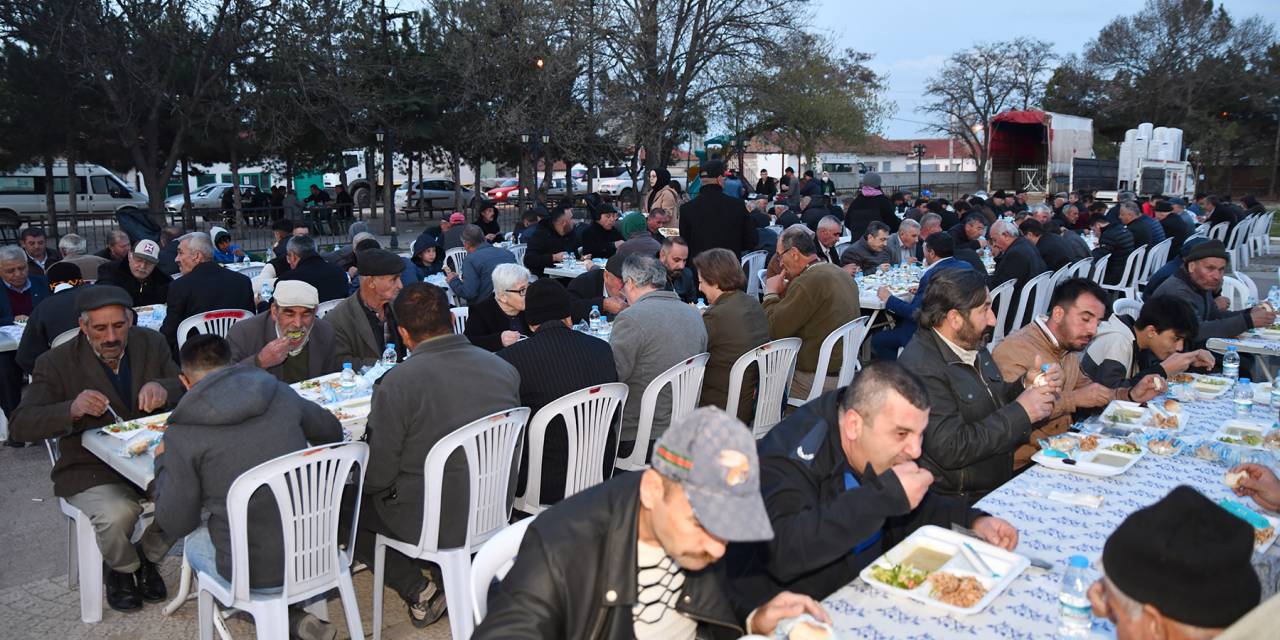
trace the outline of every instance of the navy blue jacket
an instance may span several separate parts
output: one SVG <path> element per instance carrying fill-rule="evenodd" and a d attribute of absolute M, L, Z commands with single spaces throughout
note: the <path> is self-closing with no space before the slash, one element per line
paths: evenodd
<path fill-rule="evenodd" d="M 29 290 L 33 299 L 33 307 L 38 306 L 43 299 L 51 294 L 48 279 L 44 276 L 32 274 L 28 276 L 31 285 Z M 14 315 L 11 309 L 6 291 L 5 295 L 0 295 L 0 326 L 8 325 L 12 325 L 14 321 Z"/>

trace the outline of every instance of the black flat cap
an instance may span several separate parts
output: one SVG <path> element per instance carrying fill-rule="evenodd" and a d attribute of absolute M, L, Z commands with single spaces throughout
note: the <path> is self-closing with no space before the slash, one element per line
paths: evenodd
<path fill-rule="evenodd" d="M 1183 253 L 1183 262 L 1188 263 L 1208 258 L 1219 258 L 1225 260 L 1230 260 L 1229 254 L 1223 242 L 1215 239 L 1210 240 L 1197 244 L 1190 250 Z"/>
<path fill-rule="evenodd" d="M 529 285 L 526 295 L 525 321 L 531 325 L 539 325 L 546 322 L 560 320 L 571 316 L 571 298 L 567 289 L 552 278 L 542 278 Z"/>
<path fill-rule="evenodd" d="M 133 303 L 129 294 L 122 288 L 110 285 L 94 285 L 84 289 L 76 297 L 76 307 L 78 314 L 102 308 L 108 306 L 120 306 L 131 309 Z"/>
<path fill-rule="evenodd" d="M 359 276 L 374 276 L 399 275 L 405 268 L 404 263 L 398 255 L 384 249 L 372 248 L 357 252 L 356 259 Z"/>

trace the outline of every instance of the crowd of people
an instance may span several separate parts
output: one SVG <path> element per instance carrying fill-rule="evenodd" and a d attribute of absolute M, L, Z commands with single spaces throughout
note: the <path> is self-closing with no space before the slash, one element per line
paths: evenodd
<path fill-rule="evenodd" d="M 1216 366 L 1204 342 L 1275 322 L 1265 305 L 1231 312 L 1219 294 L 1231 257 L 1222 242 L 1193 234 L 1196 223 L 1239 223 L 1243 212 L 1211 195 L 1189 207 L 1174 197 L 1143 202 L 1125 193 L 1113 208 L 1069 193 L 1042 204 L 999 191 L 951 201 L 885 193 L 872 172 L 842 208 L 827 177 L 761 174 L 754 190 L 714 159 L 702 165 L 698 194 L 687 202 L 663 169 L 652 170 L 643 214 L 592 201 L 584 224 L 568 203 L 530 209 L 509 237 L 524 253 L 506 248 L 490 202 L 472 223 L 460 212 L 418 237 L 407 257 L 387 250 L 370 233 L 357 234 L 351 249 L 324 256 L 304 225 L 277 219 L 264 273 L 274 284 L 270 299 L 259 299 L 250 278 L 218 263 L 240 250 L 219 234 L 171 232 L 133 243 L 121 232 L 95 257 L 74 233 L 62 236 L 55 251 L 39 228 L 24 229 L 19 246 L 0 247 L 0 321 L 28 323 L 5 379 L 4 399 L 14 443 L 57 439 L 60 455 L 51 474 L 56 494 L 90 516 L 105 561 L 108 606 L 126 612 L 167 596 L 156 565 L 182 536 L 193 567 L 228 578 L 231 556 L 225 497 L 238 474 L 279 454 L 342 438 L 335 418 L 287 386 L 343 369 L 375 365 L 393 350 L 397 364 L 375 385 L 366 433 L 370 450 L 354 556 L 372 566 L 375 535 L 416 541 L 424 511 L 423 462 L 434 444 L 460 425 L 517 406 L 537 411 L 573 391 L 619 381 L 629 392 L 601 465 L 606 483 L 565 498 L 571 436 L 562 420 L 551 423 L 543 443 L 538 501 L 554 506 L 530 525 L 511 573 L 496 588 L 476 637 L 727 637 L 772 632 L 781 619 L 805 613 L 826 621 L 819 603 L 904 536 L 926 524 L 965 526 L 991 544 L 1013 550 L 1020 536 L 1013 524 L 973 506 L 1028 465 L 1038 442 L 1116 400 L 1149 401 L 1174 374 Z M 1181 488 L 1113 531 L 1104 553 L 1107 575 L 1091 593 L 1096 611 L 1115 620 L 1124 638 L 1142 623 L 1222 630 L 1260 600 L 1248 555 L 1253 541 L 1194 490 Z M 839 349 L 819 372 L 820 346 L 831 333 L 862 315 L 862 275 L 914 262 L 925 268 L 909 299 L 877 287 L 887 322 L 872 329 L 861 370 L 850 385 L 838 387 Z M 787 395 L 798 404 L 757 443 L 751 438 L 757 373 L 749 370 L 738 404 L 730 407 L 729 373 L 740 356 L 781 337 L 801 340 Z M 172 410 L 150 488 L 136 488 L 81 445 L 82 433 L 163 410 Z M 994 348 L 986 346 L 997 321 L 990 290 L 1011 279 L 1016 292 L 1036 276 L 1080 259 L 1111 256 L 1102 281 L 1069 277 L 1053 289 L 1046 315 L 1028 318 Z M 384 575 L 417 627 L 433 623 L 447 610 L 440 570 L 390 552 Z M 1161 280 L 1151 279 L 1137 318 L 1112 313 L 1112 269 L 1132 251 L 1167 239 L 1177 244 Z M 671 391 L 660 393 L 650 423 L 641 425 L 641 399 L 661 373 L 707 352 L 699 410 L 673 421 Z M 249 507 L 254 588 L 280 586 L 279 519 L 268 500 Z M 455 455 L 446 468 L 440 546 L 466 541 L 465 460 Z M 1197 594 L 1226 588 L 1236 600 L 1172 594 L 1164 574 L 1144 571 L 1135 554 L 1178 576 L 1203 569 L 1210 556 L 1233 578 L 1193 585 Z M 222 335 L 179 336 L 182 319 L 221 308 L 254 313 Z M 1134 541 L 1144 528 L 1162 520 L 1220 521 L 1221 528 L 1177 531 L 1155 552 Z M 1271 469 L 1252 465 L 1239 491 L 1266 504 L 1280 504 L 1280 485 Z M 769 254 L 760 298 L 750 293 L 740 258 L 759 249 Z M 571 280 L 547 275 L 568 256 L 606 260 Z M 290 614 L 295 637 L 327 637 L 333 630 L 299 610 Z M 164 303 L 168 310 L 159 331 L 135 325 L 133 307 Z M 612 325 L 607 342 L 572 328 L 597 312 Z M 155 501 L 155 518 L 138 543 L 130 541 L 146 494 Z M 641 450 L 652 466 L 643 472 L 615 472 L 614 461 Z M 529 484 L 527 449 L 518 463 L 517 495 Z M 78 326 L 78 337 L 51 349 L 52 338 Z M 458 264 L 443 259 L 455 247 L 466 251 Z M 854 240 L 840 251 L 842 230 Z M 423 282 L 442 273 L 444 286 Z"/>

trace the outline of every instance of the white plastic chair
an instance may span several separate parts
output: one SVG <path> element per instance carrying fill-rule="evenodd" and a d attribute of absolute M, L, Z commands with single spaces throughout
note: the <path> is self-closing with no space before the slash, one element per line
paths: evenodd
<path fill-rule="evenodd" d="M 765 283 L 767 279 L 767 269 L 760 269 L 755 272 L 755 279 L 758 287 L 757 291 L 761 296 L 765 290 Z"/>
<path fill-rule="evenodd" d="M 50 349 L 55 348 L 72 340 L 80 334 L 80 330 L 77 326 L 76 328 L 70 329 L 61 333 L 50 342 Z"/>
<path fill-rule="evenodd" d="M 1071 264 L 1064 266 L 1052 273 L 1048 283 L 1039 290 L 1036 302 L 1036 315 L 1047 315 L 1049 311 L 1049 304 L 1053 291 L 1064 281 L 1070 277 Z"/>
<path fill-rule="evenodd" d="M 223 337 L 227 335 L 231 326 L 238 322 L 249 319 L 254 315 L 250 312 L 242 309 L 221 309 L 196 314 L 185 319 L 179 324 L 177 331 L 177 340 L 179 348 L 184 345 L 191 331 L 195 331 L 198 334 L 216 334 Z"/>
<path fill-rule="evenodd" d="M 1107 267 L 1113 254 L 1108 253 L 1094 260 L 1091 278 L 1097 283 L 1101 284 L 1105 280 Z"/>
<path fill-rule="evenodd" d="M 762 250 L 758 250 L 749 252 L 743 255 L 740 260 L 741 265 L 748 277 L 748 283 L 747 294 L 758 296 L 763 290 L 763 280 L 758 280 L 750 277 L 750 276 L 765 268 L 767 259 L 767 253 Z"/>
<path fill-rule="evenodd" d="M 1016 282 L 1015 279 L 1009 279 L 989 291 L 992 299 L 992 305 L 996 318 L 996 323 L 990 345 L 992 349 L 1002 340 L 1006 333 L 1005 328 L 1007 319 L 1011 308 L 1013 287 Z"/>
<path fill-rule="evenodd" d="M 1254 216 L 1250 216 L 1238 222 L 1236 226 L 1230 230 L 1226 244 L 1227 250 L 1233 254 L 1237 260 L 1241 262 L 1240 267 L 1247 266 L 1248 259 L 1244 252 L 1237 252 L 1237 250 L 1243 243 L 1254 221 Z"/>
<path fill-rule="evenodd" d="M 526 518 L 508 526 L 489 539 L 480 549 L 472 560 L 471 573 L 471 587 L 472 607 L 474 623 L 478 626 L 487 613 L 487 602 L 490 586 L 495 580 L 501 581 L 513 566 L 524 535 L 536 516 Z"/>
<path fill-rule="evenodd" d="M 343 298 L 327 301 L 321 303 L 316 307 L 315 314 L 315 318 L 322 318 L 324 317 L 344 300 Z"/>
<path fill-rule="evenodd" d="M 1073 263 L 1070 267 L 1068 278 L 1080 277 L 1089 278 L 1091 274 L 1092 266 L 1093 262 L 1092 258 L 1084 258 Z"/>
<path fill-rule="evenodd" d="M 1013 323 L 1009 329 L 1010 332 L 1016 331 L 1031 321 L 1035 314 L 1041 295 L 1041 291 L 1051 280 L 1053 274 L 1049 272 L 1044 272 L 1030 279 L 1021 289 L 1017 309 L 1013 316 Z"/>
<path fill-rule="evenodd" d="M 469 255 L 466 249 L 462 247 L 456 247 L 446 251 L 445 258 L 445 265 L 456 273 L 461 274 L 461 267 Z"/>
<path fill-rule="evenodd" d="M 381 639 L 386 552 L 389 547 L 410 558 L 427 560 L 438 564 L 442 573 L 452 638 L 469 638 L 474 627 L 471 610 L 470 579 L 471 552 L 505 527 L 510 519 L 511 505 L 507 503 L 512 465 L 518 459 L 522 432 L 531 412 L 526 406 L 499 412 L 480 418 L 440 439 L 430 450 L 424 462 L 424 511 L 420 538 L 413 542 L 396 540 L 380 534 L 376 536 L 375 547 L 373 597 L 373 640 Z M 463 514 L 441 514 L 443 481 L 446 461 L 459 448 L 465 453 L 469 478 L 466 538 L 461 546 L 444 549 L 440 545 L 440 529 L 442 517 L 462 517 Z"/>
<path fill-rule="evenodd" d="M 763 438 L 773 426 L 781 420 L 781 414 L 786 398 L 786 391 L 794 375 L 798 352 L 803 341 L 797 337 L 788 337 L 769 342 L 745 353 L 739 357 L 731 369 L 726 406 L 734 410 L 738 407 L 746 371 L 749 366 L 756 363 L 758 370 L 758 383 L 754 418 L 751 425 L 755 439 Z M 824 379 L 815 377 L 814 386 L 822 388 Z"/>
<path fill-rule="evenodd" d="M 255 266 L 246 267 L 238 270 L 238 273 L 247 277 L 253 279 L 260 275 L 266 265 L 253 265 Z"/>
<path fill-rule="evenodd" d="M 527 251 L 527 245 L 519 244 L 514 244 L 508 247 L 508 250 L 515 256 L 517 263 L 523 266 L 525 255 Z"/>
<path fill-rule="evenodd" d="M 608 383 L 575 391 L 546 405 L 533 416 L 528 427 L 527 443 L 528 447 L 527 480 L 524 493 L 515 497 L 515 508 L 526 513 L 536 514 L 551 506 L 540 501 L 546 429 L 556 416 L 563 418 L 568 437 L 567 462 L 563 497 L 567 498 L 579 492 L 604 481 L 604 457 L 610 433 L 616 434 L 620 416 L 628 394 L 628 386 L 623 383 Z"/>
<path fill-rule="evenodd" d="M 829 364 L 837 341 L 842 341 L 842 361 L 838 376 L 837 387 L 845 387 L 851 383 L 857 371 L 861 368 L 858 358 L 861 347 L 868 333 L 869 316 L 862 316 L 839 327 L 830 333 L 824 340 L 820 348 L 815 374 L 815 379 L 821 379 L 829 375 Z M 823 391 L 822 385 L 814 383 L 807 397 L 802 399 L 788 398 L 787 403 L 793 406 L 800 406 L 819 397 Z"/>
<path fill-rule="evenodd" d="M 1212 239 L 1222 240 L 1226 240 L 1227 231 L 1229 226 L 1229 222 L 1222 222 L 1214 225 L 1208 230 L 1208 237 Z"/>
<path fill-rule="evenodd" d="M 1146 257 L 1144 266 L 1141 271 L 1141 275 L 1138 279 L 1136 285 L 1139 290 L 1146 285 L 1150 278 L 1162 267 L 1168 262 L 1168 257 L 1172 242 L 1172 238 L 1167 238 L 1149 249 Z"/>
<path fill-rule="evenodd" d="M 1191 237 L 1198 236 L 1208 237 L 1210 230 L 1210 225 L 1206 222 L 1207 223 L 1202 223 L 1196 226 Z"/>
<path fill-rule="evenodd" d="M 1119 298 L 1113 304 L 1113 313 L 1116 315 L 1123 315 L 1128 317 L 1133 320 L 1137 320 L 1142 308 L 1142 302 L 1132 298 Z"/>
<path fill-rule="evenodd" d="M 1250 239 L 1251 251 L 1252 255 L 1269 255 L 1270 251 L 1270 232 L 1274 217 L 1274 211 L 1270 211 L 1261 215 L 1259 220 L 1255 227 Z"/>
<path fill-rule="evenodd" d="M 289 636 L 288 606 L 338 589 L 351 638 L 364 638 L 350 570 L 351 556 L 339 543 L 339 516 L 343 491 L 353 491 L 356 502 L 351 524 L 348 549 L 353 548 L 357 528 L 360 494 L 368 456 L 368 445 L 359 441 L 315 447 L 277 457 L 242 473 L 232 484 L 227 499 L 231 546 L 232 577 L 229 583 L 219 576 L 198 572 L 199 630 L 200 640 L 213 640 L 215 599 L 226 607 L 242 610 L 253 616 L 259 638 L 283 638 Z M 249 521 L 247 512 L 250 498 L 260 487 L 269 487 L 282 521 L 284 582 L 279 592 L 271 593 L 251 590 L 248 550 Z M 353 464 L 360 467 L 354 481 L 348 486 Z"/>
<path fill-rule="evenodd" d="M 1223 277 L 1222 290 L 1222 295 L 1228 298 L 1229 302 L 1229 310 L 1234 311 L 1243 310 L 1248 308 L 1248 291 L 1246 286 L 1239 280 L 1232 276 L 1228 275 Z"/>
<path fill-rule="evenodd" d="M 1245 286 L 1248 298 L 1251 300 L 1259 300 L 1259 290 L 1255 281 L 1245 273 L 1233 270 L 1229 275 L 1238 280 Z"/>
<path fill-rule="evenodd" d="M 655 377 L 646 388 L 642 396 L 635 445 L 631 453 L 624 458 L 617 459 L 616 468 L 628 471 L 644 470 L 648 465 L 648 444 L 653 437 L 652 428 L 659 396 L 667 386 L 671 386 L 671 414 L 668 424 L 673 423 L 692 412 L 697 407 L 709 353 L 700 353 L 677 364 Z"/>
<path fill-rule="evenodd" d="M 1143 263 L 1148 247 L 1144 245 L 1134 249 L 1127 258 L 1121 277 L 1117 283 L 1107 284 L 1103 281 L 1099 281 L 1100 286 L 1104 289 L 1118 292 L 1127 297 L 1136 297 L 1137 286 L 1136 282 L 1143 267 Z"/>
<path fill-rule="evenodd" d="M 834 247 L 837 256 L 842 256 L 844 252 L 852 243 L 847 241 L 845 242 L 838 242 Z"/>
<path fill-rule="evenodd" d="M 453 332 L 458 335 L 463 335 L 469 316 L 469 307 L 464 306 L 460 307 L 455 307 L 451 308 Z"/>

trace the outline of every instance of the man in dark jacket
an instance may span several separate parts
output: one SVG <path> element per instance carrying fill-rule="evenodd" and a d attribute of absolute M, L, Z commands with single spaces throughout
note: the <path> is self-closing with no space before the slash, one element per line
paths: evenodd
<path fill-rule="evenodd" d="M 695 302 L 700 295 L 698 288 L 697 278 L 688 264 L 689 249 L 682 237 L 676 236 L 664 240 L 658 256 L 659 260 L 667 271 L 667 283 L 666 290 L 676 293 L 683 302 Z"/>
<path fill-rule="evenodd" d="M 1095 262 L 1104 256 L 1109 256 L 1102 284 L 1118 284 L 1124 273 L 1127 260 L 1135 248 L 1134 238 L 1126 226 L 1118 222 L 1113 222 L 1105 216 L 1099 216 L 1092 220 L 1095 237 L 1099 238 L 1096 248 L 1092 251 L 1091 256 Z"/>
<path fill-rule="evenodd" d="M 1209 223 L 1211 227 L 1224 222 L 1228 224 L 1227 230 L 1228 234 L 1245 216 L 1244 212 L 1230 203 L 1215 195 L 1209 195 L 1204 200 L 1204 211 L 1200 218 Z"/>
<path fill-rule="evenodd" d="M 57 437 L 60 455 L 51 472 L 55 494 L 87 514 L 94 524 L 94 533 L 106 567 L 106 601 L 112 609 L 127 611 L 142 607 L 142 601 L 159 602 L 168 594 L 156 566 L 166 554 L 170 545 L 156 526 L 148 527 L 137 547 L 129 539 L 143 510 L 140 491 L 82 445 L 81 436 L 115 421 L 112 412 L 127 420 L 143 417 L 176 402 L 183 392 L 177 370 L 163 337 L 151 330 L 132 326 L 129 316 L 131 300 L 126 292 L 113 286 L 94 286 L 77 297 L 81 335 L 38 358 L 32 382 L 10 420 L 11 438 L 29 443 Z M 99 580 L 98 576 L 80 575 L 81 581 Z"/>
<path fill-rule="evenodd" d="M 740 256 L 756 246 L 756 232 L 742 201 L 724 194 L 722 189 L 724 168 L 724 163 L 718 160 L 712 160 L 702 165 L 701 174 L 702 186 L 696 198 L 680 207 L 679 226 L 680 236 L 688 243 L 690 260 L 701 252 L 713 248 L 725 248 Z"/>
<path fill-rule="evenodd" d="M 1170 260 L 1176 259 L 1184 242 L 1194 231 L 1191 225 L 1181 216 L 1173 213 L 1173 206 L 1168 200 L 1159 200 L 1154 205 L 1154 218 L 1159 221 L 1166 237 L 1172 239 L 1168 255 Z"/>
<path fill-rule="evenodd" d="M 993 288 L 1010 279 L 1015 279 L 1015 292 L 1025 286 L 1030 279 L 1047 271 L 1048 267 L 1033 243 L 1020 235 L 1019 229 L 1010 222 L 1000 219 L 991 225 L 991 244 L 995 257 L 996 265 L 993 274 L 989 276 L 989 287 Z"/>
<path fill-rule="evenodd" d="M 574 257 L 579 245 L 573 233 L 574 221 L 571 207 L 561 205 L 552 209 L 549 216 L 539 222 L 528 242 L 523 264 L 535 275 L 540 277 L 544 275 L 544 270 L 559 263 L 566 257 Z"/>
<path fill-rule="evenodd" d="M 758 445 L 761 462 L 761 490 L 775 535 L 768 544 L 732 545 L 727 559 L 733 592 L 742 607 L 751 607 L 785 588 L 820 600 L 855 580 L 860 571 L 919 527 L 931 524 L 946 528 L 955 523 L 973 529 L 988 542 L 1012 550 L 1017 544 L 1018 532 L 1011 524 L 970 507 L 963 501 L 929 492 L 934 476 L 916 464 L 929 421 L 929 398 L 920 380 L 896 363 L 876 362 L 863 369 L 850 386 L 823 394 L 776 425 Z"/>
<path fill-rule="evenodd" d="M 850 232 L 850 237 L 862 237 L 869 222 L 877 220 L 886 224 L 892 232 L 896 232 L 901 219 L 896 215 L 894 204 L 881 190 L 881 177 L 876 172 L 870 172 L 862 176 L 862 184 L 857 194 L 848 204 L 844 217 L 846 229 Z"/>
<path fill-rule="evenodd" d="M 173 278 L 157 268 L 161 249 L 157 243 L 149 239 L 143 239 L 136 244 L 133 250 L 125 259 L 105 264 L 100 267 L 98 283 L 115 285 L 129 292 L 135 307 L 166 303 Z"/>
<path fill-rule="evenodd" d="M 771 201 L 776 196 L 778 187 L 777 180 L 769 176 L 767 170 L 761 169 L 759 173 L 759 179 L 755 186 L 755 193 L 767 198 Z"/>
<path fill-rule="evenodd" d="M 1072 262 L 1071 250 L 1065 239 L 1054 233 L 1048 233 L 1038 221 L 1029 218 L 1023 221 L 1018 228 L 1024 238 L 1033 245 L 1048 269 L 1054 271 Z"/>
<path fill-rule="evenodd" d="M 957 250 L 966 249 L 978 251 L 985 245 L 985 239 L 987 224 L 986 218 L 981 213 L 970 213 L 958 224 L 951 227 L 948 231 L 952 236 Z"/>
<path fill-rule="evenodd" d="M 881 286 L 877 291 L 877 295 L 888 311 L 895 315 L 897 322 L 893 328 L 886 328 L 871 335 L 872 352 L 876 360 L 897 360 L 899 349 L 907 345 L 918 329 L 914 319 L 916 311 L 921 306 L 930 280 L 939 273 L 948 269 L 974 269 L 969 263 L 954 257 L 954 244 L 950 234 L 936 233 L 918 244 L 924 245 L 925 263 L 930 266 L 921 276 L 915 293 L 909 302 L 893 296 L 888 286 Z"/>
<path fill-rule="evenodd" d="M 549 403 L 576 391 L 618 380 L 611 348 L 606 341 L 571 329 L 570 294 L 558 281 L 544 278 L 531 284 L 526 295 L 525 319 L 533 333 L 530 337 L 498 352 L 498 356 L 515 367 L 520 377 L 520 405 L 529 407 L 533 416 Z M 549 505 L 560 501 L 564 496 L 569 450 L 568 437 L 563 419 L 555 418 L 547 426 L 544 439 L 539 494 L 531 499 Z M 524 495 L 526 490 L 528 447 L 527 443 L 522 450 L 521 471 L 517 494 Z M 600 460 L 610 471 L 613 463 L 612 451 L 608 451 L 608 461 Z"/>
<path fill-rule="evenodd" d="M 26 320 L 32 312 L 51 292 L 48 279 L 43 275 L 36 275 L 29 270 L 28 258 L 21 248 L 13 246 L 0 247 L 0 279 L 3 283 L 4 295 L 0 297 L 0 326 L 13 324 L 15 320 Z"/>
<path fill-rule="evenodd" d="M 487 415 L 520 407 L 520 378 L 514 367 L 493 354 L 472 345 L 464 335 L 454 335 L 448 301 L 442 288 L 417 282 L 402 290 L 392 305 L 400 338 L 413 355 L 385 374 L 375 388 L 368 422 L 369 460 L 363 492 L 355 554 L 365 564 L 373 563 L 374 539 L 378 533 L 402 541 L 417 541 L 421 534 L 425 496 L 423 469 L 427 454 L 439 440 L 455 430 Z M 419 628 L 435 622 L 446 609 L 439 568 L 432 565 L 432 580 L 427 580 L 416 563 L 393 551 L 386 556 L 385 581 L 408 604 L 411 621 Z M 439 541 L 441 548 L 459 546 L 465 541 L 468 522 L 468 491 L 465 485 L 467 474 L 464 456 L 453 456 L 444 470 Z M 458 380 L 466 380 L 466 393 L 459 393 Z"/>
<path fill-rule="evenodd" d="M 1229 254 L 1221 240 L 1210 240 L 1194 246 L 1190 251 L 1184 252 L 1183 267 L 1154 290 L 1153 296 L 1171 296 L 1191 306 L 1199 323 L 1197 332 L 1190 346 L 1199 349 L 1209 338 L 1225 338 L 1234 337 L 1252 328 L 1268 326 L 1275 322 L 1276 314 L 1263 305 L 1257 305 L 1248 309 L 1232 311 L 1219 307 L 1214 294 L 1221 289 L 1225 271 L 1229 264 Z"/>
<path fill-rule="evenodd" d="M 767 540 L 774 536 L 760 494 L 760 467 L 749 429 L 718 408 L 700 408 L 670 427 L 656 443 L 652 469 L 623 475 L 574 496 L 538 516 L 525 533 L 513 567 L 497 587 L 484 620 L 472 636 L 475 640 L 553 638 L 650 640 L 660 638 L 737 638 L 749 632 L 772 636 L 779 619 L 809 613 L 824 621 L 827 616 L 812 598 L 784 592 L 749 614 L 730 603 L 721 562 L 727 543 Z"/>
<path fill-rule="evenodd" d="M 1121 204 L 1118 215 L 1122 224 L 1127 227 L 1134 239 L 1134 248 L 1145 246 L 1152 247 L 1165 239 L 1162 226 L 1153 218 L 1143 214 L 1136 203 L 1126 202 Z"/>
<path fill-rule="evenodd" d="M 1063 376 L 1060 367 L 1051 365 L 1043 387 L 1034 385 L 1039 366 L 1023 380 L 1005 381 L 984 344 L 985 335 L 996 323 L 984 274 L 974 271 L 953 269 L 938 274 L 932 279 L 917 319 L 920 327 L 897 361 L 922 379 L 931 404 L 920 464 L 936 476 L 934 487 L 939 493 L 963 497 L 972 503 L 1012 478 L 1014 451 L 1027 441 L 1035 423 L 1049 417 Z"/>
<path fill-rule="evenodd" d="M 347 297 L 349 282 L 347 276 L 340 267 L 329 263 L 319 254 L 315 240 L 308 235 L 294 235 L 287 240 L 285 259 L 289 267 L 288 271 L 278 277 L 278 282 L 299 281 L 307 283 L 316 289 L 320 303 Z"/>
<path fill-rule="evenodd" d="M 47 238 L 43 228 L 35 226 L 28 226 L 20 233 L 20 240 L 21 246 L 26 255 L 26 259 L 30 273 L 34 275 L 45 276 L 47 268 L 59 261 L 62 257 L 56 248 L 47 245 Z"/>
<path fill-rule="evenodd" d="M 253 367 L 232 366 L 230 345 L 222 337 L 210 333 L 189 339 L 181 349 L 182 383 L 188 391 L 168 419 L 164 440 L 157 446 L 155 465 L 155 521 L 170 537 L 186 536 L 185 556 L 193 569 L 231 580 L 232 552 L 226 498 L 234 481 L 245 472 L 263 462 L 319 444 L 340 442 L 343 430 L 334 415 L 319 405 L 303 399 L 290 387 Z M 284 555 L 280 516 L 271 492 L 264 490 L 254 495 L 247 506 L 249 579 L 251 588 L 274 588 L 283 585 Z M 291 637 L 320 637 L 302 632 L 328 625 L 304 613 L 300 608 L 290 608 Z M 201 511 L 209 513 L 207 522 L 202 523 Z"/>
<path fill-rule="evenodd" d="M 227 335 L 233 360 L 238 363 L 263 369 L 282 382 L 290 384 L 340 371 L 342 363 L 335 358 L 335 330 L 325 319 L 315 317 L 315 310 L 319 303 L 315 288 L 303 281 L 286 281 L 278 283 L 269 310 L 232 326 Z"/>
<path fill-rule="evenodd" d="M 572 322 L 577 323 L 587 319 L 592 307 L 598 307 L 601 314 L 611 320 L 627 306 L 626 298 L 622 293 L 622 267 L 625 257 L 616 254 L 608 260 L 604 269 L 594 268 L 574 278 L 567 287 L 571 297 Z"/>
<path fill-rule="evenodd" d="M 170 286 L 165 320 L 160 331 L 169 342 L 175 360 L 178 353 L 177 328 L 182 321 L 198 313 L 222 309 L 243 309 L 251 312 L 255 309 L 254 296 L 251 281 L 248 277 L 222 267 L 213 261 L 213 245 L 207 233 L 193 232 L 184 237 L 180 242 L 177 260 L 183 275 Z"/>
<path fill-rule="evenodd" d="M 14 356 L 17 365 L 28 374 L 34 372 L 36 359 L 49 350 L 51 341 L 66 331 L 78 328 L 79 316 L 76 300 L 79 293 L 94 285 L 87 284 L 82 280 L 79 266 L 65 259 L 50 266 L 46 272 L 54 288 L 64 284 L 69 286 L 48 296 L 31 312 Z"/>

